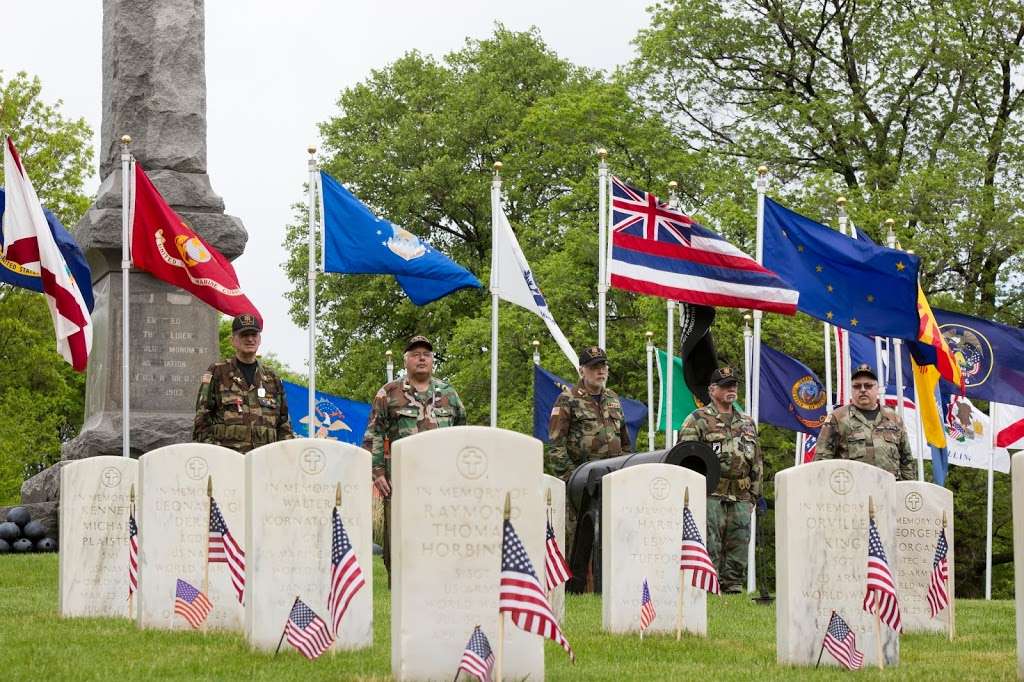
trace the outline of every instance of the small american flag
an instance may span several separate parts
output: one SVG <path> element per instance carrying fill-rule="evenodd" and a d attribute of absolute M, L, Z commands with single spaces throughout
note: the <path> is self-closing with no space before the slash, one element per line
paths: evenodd
<path fill-rule="evenodd" d="M 575 660 L 574 652 L 563 634 L 537 577 L 534 569 L 522 543 L 510 522 L 505 520 L 503 526 L 502 561 L 500 578 L 499 613 L 509 612 L 514 624 L 525 631 L 540 635 L 554 641 L 567 651 L 571 660 Z"/>
<path fill-rule="evenodd" d="M 933 568 L 927 593 L 927 598 L 930 608 L 930 614 L 932 619 L 949 604 L 949 596 L 945 585 L 948 579 L 948 561 L 947 557 L 948 545 L 944 527 L 940 532 L 933 564 Z"/>
<path fill-rule="evenodd" d="M 863 665 L 864 659 L 863 655 L 856 647 L 856 636 L 839 614 L 833 610 L 824 640 L 823 645 L 838 662 L 848 669 L 853 670 L 860 669 Z"/>
<path fill-rule="evenodd" d="M 483 682 L 491 682 L 491 672 L 495 659 L 492 649 L 486 636 L 478 626 L 476 626 L 467 644 L 458 668 L 477 677 Z"/>
<path fill-rule="evenodd" d="M 287 641 L 292 645 L 309 660 L 314 660 L 331 647 L 334 641 L 325 622 L 321 619 L 302 600 L 297 598 L 294 603 L 285 627 Z"/>
<path fill-rule="evenodd" d="M 130 510 L 128 523 L 129 529 L 129 597 L 137 590 L 138 584 L 138 553 L 139 549 L 138 534 L 138 527 L 134 515 L 134 510 Z"/>
<path fill-rule="evenodd" d="M 680 570 L 684 571 L 688 569 L 692 571 L 691 585 L 715 594 L 719 594 L 720 588 L 717 571 L 706 549 L 692 513 L 688 507 L 684 507 L 684 519 L 681 549 Z"/>
<path fill-rule="evenodd" d="M 243 603 L 245 580 L 245 553 L 235 540 L 227 525 L 216 501 L 211 496 L 210 503 L 208 563 L 227 563 L 232 583 L 239 603 Z"/>
<path fill-rule="evenodd" d="M 654 620 L 656 616 L 656 612 L 651 597 L 648 582 L 645 578 L 643 584 L 641 605 L 640 614 L 640 628 L 641 632 L 647 629 Z"/>
<path fill-rule="evenodd" d="M 349 604 L 356 594 L 365 584 L 363 574 L 349 537 L 343 525 L 338 508 L 334 507 L 333 515 L 331 587 L 328 601 L 328 606 L 335 636 L 338 634 L 343 616 Z"/>
<path fill-rule="evenodd" d="M 184 617 L 194 629 L 198 629 L 206 619 L 213 607 L 207 596 L 186 581 L 178 579 L 176 585 L 176 595 L 174 605 L 174 612 Z"/>
<path fill-rule="evenodd" d="M 870 520 L 867 571 L 867 586 L 862 608 L 869 613 L 875 613 L 877 607 L 881 620 L 897 633 L 901 632 L 902 628 L 900 609 L 895 590 L 895 580 L 889 568 L 886 557 L 874 519 Z"/>
<path fill-rule="evenodd" d="M 546 576 L 546 586 L 549 593 L 560 585 L 568 581 L 572 574 L 557 541 L 550 518 L 546 522 L 546 558 L 545 562 Z"/>

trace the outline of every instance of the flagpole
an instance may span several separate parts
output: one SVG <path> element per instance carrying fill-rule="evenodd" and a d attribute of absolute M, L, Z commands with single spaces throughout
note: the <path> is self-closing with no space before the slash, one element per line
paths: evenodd
<path fill-rule="evenodd" d="M 677 603 L 676 632 L 676 641 L 680 640 L 684 622 L 685 574 L 685 569 L 680 566 L 679 577 L 679 595 Z M 684 518 L 685 512 L 689 505 L 689 496 L 688 485 L 684 489 Z"/>
<path fill-rule="evenodd" d="M 533 363 L 536 367 L 540 365 L 541 359 L 539 348 L 540 344 L 539 340 L 535 339 L 532 342 L 533 352 L 532 357 Z"/>
<path fill-rule="evenodd" d="M 130 305 L 129 283 L 131 263 L 130 244 L 130 222 L 132 175 L 131 170 L 131 155 L 129 149 L 131 137 L 124 134 L 121 139 L 122 197 L 122 341 L 121 347 L 122 353 L 122 456 L 130 459 L 130 343 L 129 309 Z"/>
<path fill-rule="evenodd" d="M 748 411 L 756 427 L 759 422 L 761 333 L 761 326 L 763 314 L 762 310 L 753 310 L 753 327 L 751 365 L 748 381 L 752 383 L 751 396 L 751 402 Z M 763 264 L 764 232 L 764 211 L 768 168 L 764 165 L 757 167 L 757 182 L 756 249 L 755 255 L 758 264 Z"/>
<path fill-rule="evenodd" d="M 386 359 L 386 375 L 387 383 L 391 383 L 394 379 L 394 369 L 393 354 L 392 350 L 388 349 L 385 353 Z"/>
<path fill-rule="evenodd" d="M 491 349 L 490 406 L 490 426 L 496 429 L 498 416 L 498 339 L 499 309 L 498 278 L 499 264 L 497 254 L 498 213 L 501 209 L 501 182 L 500 173 L 502 166 L 501 161 L 495 161 L 493 165 L 494 171 L 491 189 L 492 256 L 491 267 Z"/>
<path fill-rule="evenodd" d="M 288 620 L 286 620 L 286 624 L 282 631 L 280 638 L 274 653 L 274 656 L 278 655 L 284 639 L 287 628 L 287 624 Z M 291 611 L 299 600 L 298 594 L 293 602 L 292 606 L 289 610 L 289 614 L 288 619 L 290 620 Z"/>
<path fill-rule="evenodd" d="M 902 348 L 902 339 L 892 339 L 892 351 L 894 355 L 893 361 L 897 397 L 897 412 L 902 423 L 905 417 L 904 394 L 905 389 L 903 377 Z M 896 249 L 896 238 L 894 229 L 895 220 L 888 218 L 885 222 L 887 229 L 887 247 Z M 923 470 L 923 441 L 919 440 L 919 459 Z M 917 397 L 918 402 L 921 397 Z M 921 478 L 923 481 L 923 472 Z"/>
<path fill-rule="evenodd" d="M 874 622 L 876 638 L 876 651 L 878 659 L 878 666 L 880 670 L 884 669 L 884 656 L 881 635 L 881 626 L 880 619 L 881 605 L 877 591 L 874 595 L 874 607 L 873 611 L 875 616 Z M 868 498 L 869 524 L 874 521 L 875 515 L 875 509 L 872 495 Z"/>
<path fill-rule="evenodd" d="M 654 354 L 653 335 L 652 330 L 645 333 L 646 341 L 647 398 L 648 406 L 648 450 L 654 450 L 655 446 L 655 431 L 656 427 L 655 423 L 654 402 L 653 371 L 653 358 Z"/>
<path fill-rule="evenodd" d="M 749 325 L 751 318 L 749 313 L 743 314 L 744 325 L 743 329 L 744 349 L 744 362 L 745 388 L 744 403 L 749 416 L 751 413 L 752 383 L 751 380 L 752 344 L 752 332 Z"/>
<path fill-rule="evenodd" d="M 675 301 L 667 300 L 666 354 L 667 358 L 666 397 L 665 401 L 666 407 L 666 417 L 665 432 L 666 436 L 665 445 L 667 449 L 673 447 L 674 443 L 673 394 L 674 362 L 674 343 L 673 332 L 675 324 L 674 319 Z"/>
<path fill-rule="evenodd" d="M 803 462 L 802 452 L 805 435 L 803 432 L 796 432 L 794 460 L 794 466 L 800 466 Z"/>
<path fill-rule="evenodd" d="M 599 196 L 599 226 L 598 243 L 599 253 L 598 266 L 599 270 L 598 277 L 598 346 L 607 350 L 606 345 L 606 310 L 608 285 L 607 280 L 607 257 L 608 227 L 607 223 L 608 215 L 608 165 L 606 160 L 608 153 L 606 149 L 600 147 L 596 152 L 600 160 L 598 168 Z"/>
<path fill-rule="evenodd" d="M 832 414 L 834 401 L 832 381 L 832 357 L 831 340 L 832 332 L 831 325 L 826 322 L 823 325 L 825 363 L 825 387 L 827 399 L 826 402 L 826 410 L 827 414 Z"/>
<path fill-rule="evenodd" d="M 316 311 L 315 307 L 316 289 L 316 270 L 315 251 L 316 235 L 315 202 L 317 179 L 317 163 L 315 157 L 316 147 L 311 145 L 307 149 L 309 154 L 308 165 L 309 178 L 308 183 L 308 270 L 307 274 L 308 286 L 308 386 L 307 438 L 315 438 L 318 434 L 315 407 L 315 371 Z"/>
<path fill-rule="evenodd" d="M 209 547 L 210 525 L 210 518 L 212 510 L 212 475 L 209 475 L 207 489 L 207 507 L 206 511 L 207 529 L 206 533 L 203 538 L 203 587 L 202 591 L 209 599 Z M 207 619 L 204 619 L 202 625 L 203 634 L 205 635 L 207 630 Z"/>
<path fill-rule="evenodd" d="M 849 341 L 849 330 L 843 337 L 843 364 L 840 370 L 844 388 L 844 393 L 848 400 L 852 400 L 852 378 Z M 844 196 L 839 196 L 836 201 L 838 212 L 839 232 L 848 236 L 853 237 L 853 230 L 849 222 L 846 208 L 847 200 Z"/>
<path fill-rule="evenodd" d="M 986 561 L 985 584 L 985 599 L 991 601 L 993 541 L 993 500 L 994 478 L 994 457 L 996 440 L 994 413 L 990 402 L 990 430 L 992 434 L 990 438 L 990 452 L 987 476 L 986 532 Z"/>
<path fill-rule="evenodd" d="M 498 635 L 497 652 L 495 667 L 495 682 L 502 682 L 504 643 L 505 617 L 505 612 L 499 611 Z M 510 493 L 506 493 L 504 505 L 503 521 L 506 522 L 510 520 L 511 512 L 511 502 Z"/>

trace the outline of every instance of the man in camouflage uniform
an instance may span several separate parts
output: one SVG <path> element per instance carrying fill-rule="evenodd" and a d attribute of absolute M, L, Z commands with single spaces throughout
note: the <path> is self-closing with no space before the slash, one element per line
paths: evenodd
<path fill-rule="evenodd" d="M 457 393 L 451 385 L 434 377 L 434 357 L 432 343 L 425 336 L 414 336 L 407 343 L 404 354 L 405 376 L 383 386 L 374 397 L 362 447 L 372 453 L 373 476 L 374 484 L 384 500 L 384 520 L 383 559 L 390 578 L 390 467 L 391 445 L 399 439 L 424 431 L 453 426 L 459 426 L 467 423 L 465 410 Z"/>
<path fill-rule="evenodd" d="M 567 481 L 574 468 L 591 460 L 618 456 L 631 450 L 630 438 L 621 402 L 616 394 L 606 387 L 609 371 L 606 352 L 599 346 L 583 348 L 579 355 L 580 382 L 562 391 L 554 403 L 549 422 L 548 470 L 555 476 Z M 572 593 L 584 592 L 587 567 L 590 557 L 576 557 L 574 551 L 577 516 L 567 497 L 566 518 L 567 555 L 573 575 L 566 588 Z"/>
<path fill-rule="evenodd" d="M 242 314 L 233 319 L 231 343 L 235 350 L 235 357 L 211 365 L 203 376 L 197 399 L 192 439 L 196 442 L 212 443 L 234 449 L 243 454 L 262 445 L 294 437 L 282 383 L 273 371 L 259 363 L 256 356 L 261 340 L 262 322 L 253 314 Z"/>
<path fill-rule="evenodd" d="M 696 441 L 709 445 L 718 457 L 721 467 L 721 475 L 717 488 L 707 499 L 707 549 L 718 571 L 722 592 L 741 593 L 744 584 L 750 538 L 750 523 L 753 506 L 761 495 L 763 464 L 756 426 L 750 417 L 736 411 L 733 406 L 737 396 L 738 379 L 730 367 L 720 367 L 712 373 L 709 389 L 711 404 L 696 410 L 686 418 L 676 442 Z"/>
<path fill-rule="evenodd" d="M 853 404 L 836 408 L 826 419 L 819 433 L 816 450 L 815 460 L 836 459 L 850 459 L 872 464 L 893 474 L 897 480 L 916 480 L 916 467 L 910 448 L 906 430 L 896 411 L 881 404 L 879 400 L 879 387 L 876 374 L 868 364 L 862 364 L 855 369 L 852 378 Z"/>

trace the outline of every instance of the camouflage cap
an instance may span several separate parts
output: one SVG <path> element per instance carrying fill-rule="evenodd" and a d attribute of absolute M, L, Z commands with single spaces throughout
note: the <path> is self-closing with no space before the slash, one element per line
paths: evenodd
<path fill-rule="evenodd" d="M 405 347 L 404 351 L 407 352 L 416 347 L 424 347 L 433 352 L 433 348 L 432 344 L 427 337 L 420 335 L 415 336 L 411 337 Z"/>
<path fill-rule="evenodd" d="M 732 368 L 725 366 L 718 368 L 711 373 L 710 385 L 719 385 L 738 384 L 739 378 Z"/>
<path fill-rule="evenodd" d="M 248 313 L 244 313 L 235 317 L 232 323 L 232 334 L 250 331 L 262 332 L 262 321 L 255 315 Z"/>
<path fill-rule="evenodd" d="M 579 354 L 579 366 L 582 367 L 604 363 L 607 364 L 607 355 L 604 349 L 597 346 L 591 346 L 583 349 Z"/>
<path fill-rule="evenodd" d="M 855 368 L 850 379 L 855 378 L 859 375 L 867 375 L 878 382 L 878 378 L 873 368 L 868 363 L 862 363 Z"/>

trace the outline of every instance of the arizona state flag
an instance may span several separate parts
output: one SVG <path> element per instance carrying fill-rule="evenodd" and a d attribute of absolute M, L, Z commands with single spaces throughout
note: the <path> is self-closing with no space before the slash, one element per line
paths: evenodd
<path fill-rule="evenodd" d="M 218 310 L 230 316 L 250 313 L 260 317 L 258 311 L 240 289 L 236 273 L 228 260 L 196 234 L 166 202 L 156 189 L 140 165 L 133 163 L 133 203 L 131 219 L 131 257 L 135 266 L 148 272 L 159 279 L 181 288 Z"/>
<path fill-rule="evenodd" d="M 918 284 L 917 308 L 920 320 L 917 341 L 912 341 L 907 345 L 917 365 L 934 365 L 941 377 L 957 387 L 962 396 L 965 392 L 965 385 L 960 366 L 950 349 L 945 339 L 922 289 Z"/>

